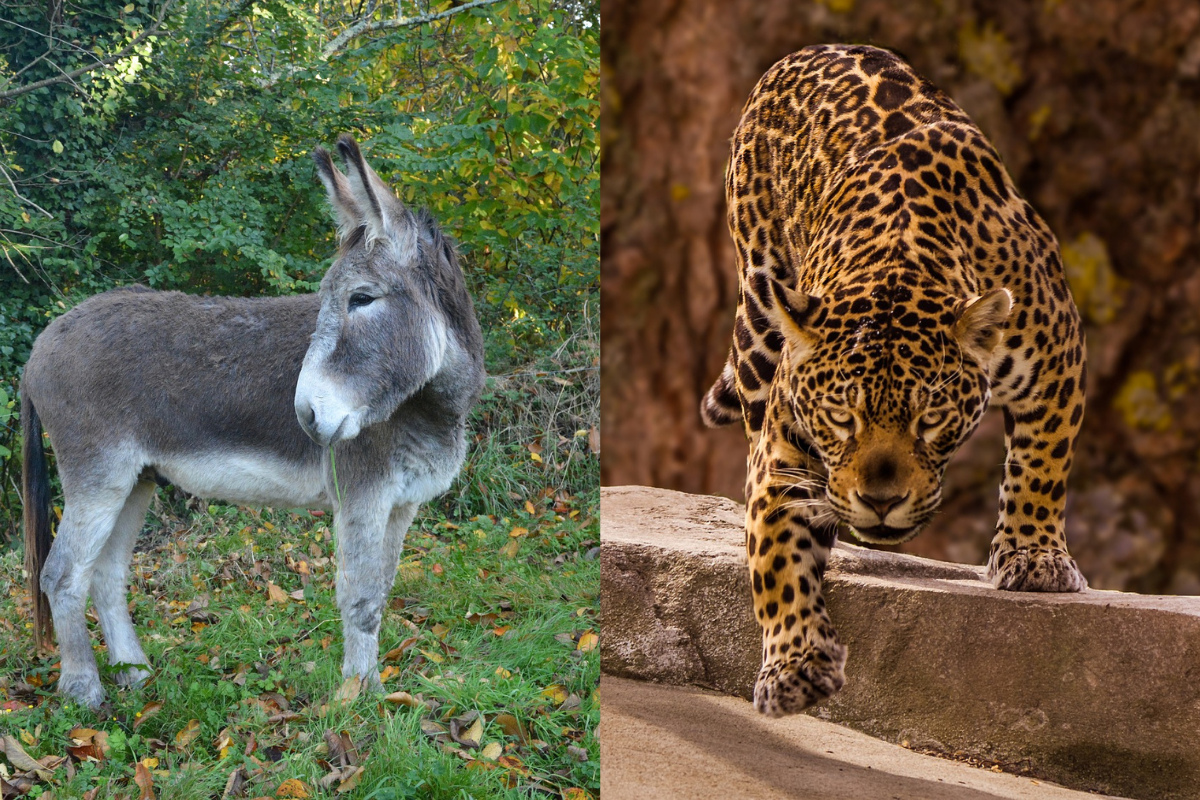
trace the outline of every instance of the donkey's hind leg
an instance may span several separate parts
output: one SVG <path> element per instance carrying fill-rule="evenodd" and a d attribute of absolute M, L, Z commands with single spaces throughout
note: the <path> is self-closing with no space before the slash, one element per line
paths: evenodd
<path fill-rule="evenodd" d="M 91 582 L 91 596 L 102 627 L 110 664 L 148 664 L 136 634 L 127 605 L 127 575 L 135 541 L 144 523 L 147 509 L 155 489 L 155 482 L 142 480 L 136 485 L 125 502 L 110 536 L 96 561 Z M 126 686 L 136 685 L 151 675 L 148 671 L 131 668 L 120 673 L 116 679 L 118 684 Z"/>
<path fill-rule="evenodd" d="M 65 487 L 66 501 L 62 520 L 41 574 L 41 587 L 49 601 L 60 651 L 61 671 L 58 686 L 60 693 L 92 708 L 97 707 L 105 700 L 85 618 L 85 608 L 93 570 L 125 505 L 131 486 L 122 487 L 87 491 Z"/>

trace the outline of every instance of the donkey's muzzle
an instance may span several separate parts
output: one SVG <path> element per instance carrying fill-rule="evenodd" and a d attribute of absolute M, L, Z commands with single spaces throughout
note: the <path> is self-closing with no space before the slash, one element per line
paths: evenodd
<path fill-rule="evenodd" d="M 319 446 L 324 447 L 329 444 L 329 440 L 322 437 L 317 424 L 316 413 L 312 406 L 305 402 L 297 402 L 295 409 L 298 421 L 305 433 Z"/>

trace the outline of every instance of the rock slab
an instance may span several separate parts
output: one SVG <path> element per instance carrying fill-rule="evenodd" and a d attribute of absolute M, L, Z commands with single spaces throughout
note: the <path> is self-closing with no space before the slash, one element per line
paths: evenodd
<path fill-rule="evenodd" d="M 892 742 L 1029 766 L 1031 773 L 1073 788 L 1150 800 L 1200 797 L 1200 598 L 1146 596 L 1094 590 L 1068 596 L 998 592 L 984 579 L 985 570 L 839 544 L 832 555 L 825 585 L 830 614 L 849 652 L 846 688 L 810 713 Z M 602 491 L 602 664 L 609 675 L 673 684 L 696 685 L 749 699 L 759 664 L 760 635 L 753 617 L 743 548 L 743 507 L 728 500 L 641 487 L 612 487 Z"/>

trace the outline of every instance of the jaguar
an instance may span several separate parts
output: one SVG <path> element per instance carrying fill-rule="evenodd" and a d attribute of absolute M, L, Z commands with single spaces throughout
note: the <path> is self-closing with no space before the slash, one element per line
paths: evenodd
<path fill-rule="evenodd" d="M 828 613 L 821 586 L 830 553 L 842 526 L 869 543 L 898 544 L 915 536 L 939 510 L 946 465 L 992 405 L 1003 409 L 1006 449 L 997 522 L 986 571 L 997 590 L 1076 593 L 1088 585 L 1066 547 L 1066 487 L 1085 406 L 1086 370 L 1083 333 L 1054 235 L 1017 189 L 989 141 L 961 108 L 891 51 L 868 46 L 824 45 L 803 48 L 769 68 L 749 97 L 733 138 L 726 178 L 727 215 L 739 272 L 739 296 L 729 359 L 700 406 L 708 426 L 743 423 L 749 444 L 746 490 L 746 543 L 754 612 L 762 631 L 762 665 L 754 687 L 754 706 L 769 717 L 797 713 L 842 688 L 846 653 Z"/>

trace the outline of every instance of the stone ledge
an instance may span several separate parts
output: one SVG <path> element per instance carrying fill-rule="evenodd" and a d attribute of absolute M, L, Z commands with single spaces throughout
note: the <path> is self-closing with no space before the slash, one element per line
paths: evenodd
<path fill-rule="evenodd" d="M 830 613 L 849 652 L 846 688 L 811 713 L 892 742 L 957 751 L 1006 762 L 1028 762 L 1035 773 L 1071 787 L 1147 799 L 1200 797 L 1200 624 L 1200 598 L 1151 597 L 1099 590 L 1064 596 L 998 592 L 985 581 L 982 569 L 838 544 L 825 581 Z M 613 487 L 602 491 L 602 665 L 607 674 L 666 683 L 699 685 L 749 699 L 760 658 L 760 637 L 753 617 L 743 552 L 743 508 L 729 500 L 640 487 Z"/>

